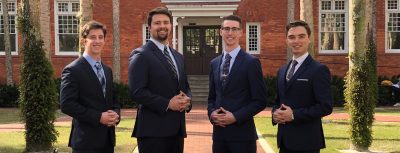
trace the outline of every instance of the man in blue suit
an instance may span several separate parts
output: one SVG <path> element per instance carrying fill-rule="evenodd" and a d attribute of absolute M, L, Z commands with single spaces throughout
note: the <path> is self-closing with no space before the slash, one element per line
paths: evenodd
<path fill-rule="evenodd" d="M 167 8 L 156 8 L 149 12 L 148 19 L 148 23 L 151 39 L 143 46 L 133 51 L 129 60 L 128 77 L 128 84 L 132 98 L 139 104 L 133 132 L 132 136 L 137 138 L 139 153 L 183 153 L 184 143 L 184 137 L 186 137 L 185 120 L 185 113 L 190 111 L 191 107 L 190 98 L 191 94 L 184 68 L 183 56 L 173 49 L 168 46 L 168 37 L 172 28 L 172 16 Z"/>
<path fill-rule="evenodd" d="M 213 59 L 210 64 L 210 72 L 209 76 L 210 80 L 208 103 L 208 115 L 210 120 L 213 125 L 213 144 L 212 149 L 214 153 L 256 153 L 256 145 L 257 135 L 253 118 L 256 114 L 263 110 L 266 106 L 266 89 L 262 73 L 260 61 L 240 48 L 239 44 L 239 40 L 242 34 L 241 25 L 241 17 L 234 15 L 230 15 L 223 18 L 223 22 L 221 26 L 220 33 L 224 41 L 224 47 L 223 54 Z"/>
<path fill-rule="evenodd" d="M 113 85 L 112 70 L 101 61 L 102 50 L 105 43 L 106 29 L 104 25 L 95 21 L 91 21 L 84 25 L 81 31 L 81 40 L 85 47 L 83 55 L 66 66 L 62 72 L 61 78 L 60 97 L 61 111 L 69 116 L 73 117 L 71 131 L 68 146 L 72 148 L 72 153 L 113 153 L 115 144 L 115 126 L 119 123 L 120 115 L 120 108 L 119 104 L 116 100 L 116 96 L 114 92 Z"/>
<path fill-rule="evenodd" d="M 306 22 L 302 21 L 294 21 L 286 26 L 287 45 L 291 48 L 293 55 L 291 62 L 283 66 L 278 70 L 277 77 L 277 98 L 273 108 L 273 125 L 278 124 L 277 143 L 281 153 L 319 153 L 321 148 L 325 148 L 325 143 L 321 119 L 324 116 L 329 115 L 332 111 L 333 98 L 331 92 L 331 77 L 329 69 L 324 65 L 316 61 L 309 55 L 307 51 L 310 41 L 309 37 L 311 32 L 310 28 Z"/>

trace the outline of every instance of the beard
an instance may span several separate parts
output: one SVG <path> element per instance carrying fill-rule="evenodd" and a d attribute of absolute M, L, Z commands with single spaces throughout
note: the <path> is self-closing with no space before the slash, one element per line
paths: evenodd
<path fill-rule="evenodd" d="M 161 29 L 157 30 L 156 36 L 154 38 L 159 41 L 162 42 L 167 40 L 169 34 L 169 30 L 167 29 Z M 167 32 L 164 34 L 160 34 L 159 31 L 160 31 L 163 30 Z"/>

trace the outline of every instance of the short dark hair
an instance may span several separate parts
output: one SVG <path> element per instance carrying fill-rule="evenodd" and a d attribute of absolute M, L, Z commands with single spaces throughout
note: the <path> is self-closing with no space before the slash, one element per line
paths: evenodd
<path fill-rule="evenodd" d="M 286 36 L 288 35 L 288 31 L 292 28 L 294 27 L 298 27 L 300 26 L 305 28 L 307 32 L 309 38 L 311 34 L 311 30 L 309 26 L 305 21 L 300 20 L 296 20 L 292 22 L 290 22 L 290 23 L 286 25 Z"/>
<path fill-rule="evenodd" d="M 172 15 L 171 13 L 167 8 L 163 7 L 157 7 L 150 11 L 147 18 L 148 26 L 151 26 L 152 18 L 154 15 L 159 14 L 163 14 L 169 17 L 171 23 L 172 25 Z"/>
<path fill-rule="evenodd" d="M 81 36 L 83 39 L 87 38 L 88 34 L 89 34 L 90 30 L 99 29 L 101 29 L 103 31 L 104 37 L 105 38 L 107 30 L 106 32 L 106 26 L 99 22 L 93 20 L 91 21 L 90 21 L 83 26 L 81 30 Z"/>
<path fill-rule="evenodd" d="M 239 25 L 241 28 L 242 24 L 241 17 L 240 17 L 237 15 L 230 15 L 223 17 L 223 22 L 226 20 L 230 20 L 239 22 Z"/>

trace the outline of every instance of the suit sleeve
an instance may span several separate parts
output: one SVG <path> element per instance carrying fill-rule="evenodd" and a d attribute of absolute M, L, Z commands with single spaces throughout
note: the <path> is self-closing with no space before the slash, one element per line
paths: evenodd
<path fill-rule="evenodd" d="M 98 126 L 100 124 L 101 112 L 95 110 L 84 106 L 78 101 L 79 99 L 79 84 L 77 79 L 78 75 L 76 71 L 74 71 L 72 67 L 68 67 L 63 70 L 61 78 L 60 97 L 60 103 L 61 111 L 66 114 L 82 122 L 85 122 L 90 124 L 94 126 Z"/>
<path fill-rule="evenodd" d="M 168 107 L 169 101 L 169 99 L 153 93 L 147 87 L 149 75 L 148 69 L 148 64 L 143 54 L 137 51 L 135 51 L 133 55 L 130 57 L 128 69 L 128 85 L 130 90 L 130 94 L 133 100 L 149 109 L 150 110 L 155 112 L 161 115 L 165 114 Z"/>
<path fill-rule="evenodd" d="M 331 89 L 331 77 L 329 69 L 325 66 L 320 66 L 317 71 L 313 77 L 312 82 L 313 89 L 314 95 L 313 99 L 314 98 L 316 102 L 314 105 L 307 107 L 295 109 L 293 110 L 294 118 L 293 122 L 295 123 L 311 121 L 312 120 L 319 119 L 324 116 L 331 114 L 333 105 L 333 101 Z"/>
<path fill-rule="evenodd" d="M 209 89 L 208 104 L 207 108 L 208 112 L 208 116 L 211 122 L 211 114 L 216 108 L 215 109 L 216 96 L 215 83 L 214 79 L 214 75 L 212 63 L 210 64 L 209 81 Z"/>
<path fill-rule="evenodd" d="M 249 83 L 250 92 L 251 100 L 247 106 L 243 107 L 237 111 L 233 112 L 233 114 L 239 124 L 254 117 L 254 116 L 265 108 L 267 103 L 266 100 L 267 99 L 265 82 L 262 74 L 261 65 L 259 60 L 254 58 L 250 63 L 248 66 L 248 71 L 247 75 Z"/>

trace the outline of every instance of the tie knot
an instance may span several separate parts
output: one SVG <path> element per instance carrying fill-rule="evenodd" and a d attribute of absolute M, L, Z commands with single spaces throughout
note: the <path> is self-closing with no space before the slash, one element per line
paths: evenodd
<path fill-rule="evenodd" d="M 101 63 L 100 62 L 96 62 L 95 66 L 97 70 L 98 68 L 98 70 L 101 69 Z"/>
<path fill-rule="evenodd" d="M 228 54 L 225 55 L 225 60 L 230 60 L 231 58 L 232 57 Z"/>
<path fill-rule="evenodd" d="M 295 66 L 299 63 L 295 60 L 292 60 L 292 65 Z"/>

